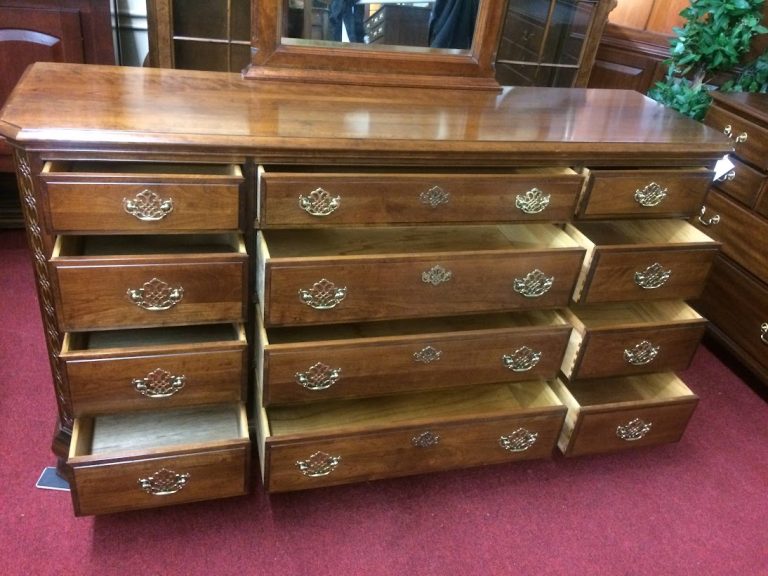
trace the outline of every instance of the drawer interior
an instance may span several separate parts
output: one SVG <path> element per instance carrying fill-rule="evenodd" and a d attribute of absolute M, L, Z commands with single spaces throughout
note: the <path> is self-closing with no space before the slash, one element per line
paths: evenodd
<path fill-rule="evenodd" d="M 274 437 L 296 436 L 301 437 L 323 436 L 332 433 L 350 433 L 405 426 L 433 424 L 443 421 L 469 421 L 478 419 L 509 416 L 523 412 L 550 411 L 553 407 L 560 407 L 561 403 L 545 381 L 529 381 L 527 382 L 499 384 L 411 394 L 383 398 L 316 402 L 308 405 L 271 407 L 266 410 L 270 434 Z"/>
<path fill-rule="evenodd" d="M 200 325 L 136 329 L 128 330 L 109 330 L 93 332 L 73 333 L 66 333 L 62 347 L 62 357 L 75 353 L 99 353 L 107 350 L 145 348 L 159 349 L 163 347 L 173 347 L 187 345 L 198 345 L 217 342 L 245 342 L 245 337 L 243 325 L 229 324 L 215 324 L 211 325 Z"/>
<path fill-rule="evenodd" d="M 593 222 L 581 222 L 576 225 L 570 224 L 566 226 L 566 231 L 586 248 L 597 246 L 669 245 L 710 244 L 715 243 L 711 238 L 686 222 L 681 220 L 665 220 L 658 219 L 652 220 Z"/>
<path fill-rule="evenodd" d="M 415 320 L 391 321 L 334 325 L 329 326 L 291 327 L 270 328 L 267 332 L 269 340 L 264 343 L 279 345 L 315 341 L 350 340 L 362 338 L 379 338 L 421 335 L 428 333 L 439 333 L 537 327 L 568 326 L 567 322 L 557 312 L 549 310 L 543 311 L 536 310 L 517 313 L 421 319 Z"/>
<path fill-rule="evenodd" d="M 78 419 L 73 430 L 73 437 L 70 450 L 70 458 L 93 456 L 97 457 L 142 451 L 150 451 L 185 446 L 206 444 L 247 439 L 248 431 L 244 411 L 240 406 L 219 406 L 201 407 L 153 412 L 114 414 Z"/>
<path fill-rule="evenodd" d="M 222 234 L 200 235 L 179 234 L 177 235 L 148 235 L 70 236 L 58 236 L 52 254 L 52 258 L 109 256 L 177 254 L 216 254 L 220 253 L 233 254 L 246 254 L 244 241 L 239 234 Z"/>
<path fill-rule="evenodd" d="M 337 166 L 319 166 L 315 165 L 307 166 L 265 165 L 259 167 L 262 176 L 277 173 L 283 176 L 310 176 L 315 173 L 328 177 L 338 176 L 345 177 L 377 178 L 384 175 L 389 178 L 403 176 L 416 176 L 428 179 L 439 178 L 443 176 L 461 176 L 472 177 L 488 175 L 496 175 L 500 176 L 515 175 L 550 176 L 554 177 L 573 176 L 579 176 L 579 174 L 569 167 L 552 167 L 488 168 L 473 170 L 470 174 L 465 167 L 454 168 L 442 167 L 437 172 L 425 172 L 424 168 L 407 166 L 365 168 L 356 166 L 354 170 L 344 171 Z"/>
<path fill-rule="evenodd" d="M 629 327 L 702 321 L 702 317 L 683 301 L 647 301 L 616 304 L 594 305 L 573 305 L 568 309 L 564 311 L 569 322 L 580 332 L 591 330 L 618 327 Z"/>
<path fill-rule="evenodd" d="M 624 406 L 631 407 L 693 398 L 693 394 L 683 381 L 672 373 L 658 373 L 640 376 L 630 376 L 618 378 L 592 379 L 579 380 L 569 383 L 567 387 L 560 381 L 555 381 L 555 389 L 559 397 L 570 410 L 578 411 L 583 408 L 611 406 L 617 408 Z"/>
<path fill-rule="evenodd" d="M 55 175 L 59 174 L 74 175 L 82 175 L 88 177 L 108 178 L 112 176 L 126 176 L 133 175 L 142 176 L 151 175 L 155 176 L 162 175 L 170 176 L 176 179 L 187 176 L 193 178 L 201 176 L 219 176 L 228 178 L 242 178 L 242 172 L 239 166 L 228 164 L 197 164 L 153 162 L 87 161 L 48 161 L 44 167 L 43 174 Z"/>
<path fill-rule="evenodd" d="M 270 230 L 262 232 L 263 253 L 272 258 L 342 256 L 395 254 L 423 252 L 493 250 L 579 248 L 578 244 L 552 224 L 527 224 L 519 225 L 448 227 L 403 227 L 344 229 Z"/>

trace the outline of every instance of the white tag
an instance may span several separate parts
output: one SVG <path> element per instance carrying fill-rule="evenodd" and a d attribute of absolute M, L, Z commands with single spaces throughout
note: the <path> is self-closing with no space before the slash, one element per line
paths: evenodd
<path fill-rule="evenodd" d="M 715 172 L 713 180 L 717 180 L 726 175 L 731 169 L 735 168 L 735 166 L 730 159 L 728 155 L 725 155 L 724 157 L 717 161 L 715 168 Z"/>

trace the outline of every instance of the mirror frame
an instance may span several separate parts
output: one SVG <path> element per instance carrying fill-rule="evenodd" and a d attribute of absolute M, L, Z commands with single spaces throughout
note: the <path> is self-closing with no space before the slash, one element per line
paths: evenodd
<path fill-rule="evenodd" d="M 325 42 L 307 45 L 283 43 L 282 37 L 285 0 L 252 0 L 251 11 L 251 64 L 244 72 L 245 78 L 383 86 L 406 86 L 410 87 L 499 90 L 499 85 L 495 78 L 494 63 L 505 12 L 507 0 L 480 0 L 473 42 L 470 50 L 422 49 L 394 49 L 371 45 L 363 46 L 348 44 L 337 47 Z"/>

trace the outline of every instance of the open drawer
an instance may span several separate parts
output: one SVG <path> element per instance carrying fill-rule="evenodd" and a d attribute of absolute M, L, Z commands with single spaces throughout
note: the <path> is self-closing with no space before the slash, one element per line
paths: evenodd
<path fill-rule="evenodd" d="M 235 496 L 245 494 L 248 488 L 250 448 L 245 408 L 239 404 L 182 409 L 173 411 L 118 414 L 76 419 L 67 464 L 72 470 L 72 497 L 76 515 L 100 514 Z"/>
<path fill-rule="evenodd" d="M 58 302 L 57 311 L 61 328 L 66 331 L 74 331 L 223 322 L 242 322 L 245 317 L 245 307 L 247 256 L 242 237 L 237 234 L 216 235 L 98 236 L 58 236 L 49 265 L 58 280 Z"/>
<path fill-rule="evenodd" d="M 260 454 L 265 488 L 271 492 L 287 491 L 525 459 L 550 457 L 562 425 L 565 409 L 545 381 L 528 381 L 370 399 L 325 401 L 301 406 L 261 408 L 259 425 Z"/>
<path fill-rule="evenodd" d="M 683 370 L 688 367 L 705 331 L 706 320 L 682 301 L 649 301 L 643 302 L 611 304 L 575 305 L 562 312 L 574 328 L 563 360 L 562 371 L 567 380 L 629 375 L 645 373 Z"/>
<path fill-rule="evenodd" d="M 233 231 L 241 228 L 241 194 L 240 187 L 244 180 L 240 167 L 235 165 L 100 161 L 89 162 L 69 161 L 46 162 L 41 175 L 47 192 L 52 228 L 55 233 L 153 233 L 168 232 Z"/>
<path fill-rule="evenodd" d="M 263 389 L 263 405 L 303 402 L 323 399 L 389 395 L 396 393 L 500 382 L 553 378 L 557 375 L 571 328 L 556 311 L 529 311 L 506 314 L 292 328 L 261 329 L 259 364 L 258 371 Z"/>
<path fill-rule="evenodd" d="M 303 172 L 292 166 L 288 171 L 261 168 L 259 174 L 259 219 L 261 228 L 387 224 L 454 223 L 465 222 L 484 223 L 527 221 L 566 221 L 571 219 L 583 181 L 583 177 L 567 167 L 547 168 L 524 168 L 499 172 L 462 173 L 458 172 L 429 173 L 399 169 L 395 171 L 322 172 L 312 167 Z"/>
<path fill-rule="evenodd" d="M 565 231 L 588 251 L 573 296 L 574 302 L 583 303 L 695 298 L 702 291 L 714 257 L 721 245 L 683 220 L 647 220 L 638 221 L 581 222 L 566 225 Z"/>
<path fill-rule="evenodd" d="M 267 230 L 259 233 L 257 289 L 266 326 L 321 324 L 511 311 L 522 309 L 563 307 L 567 304 L 582 263 L 583 249 L 560 229 L 551 224 L 523 224 L 503 226 L 352 228 L 337 229 Z"/>
<path fill-rule="evenodd" d="M 567 456 L 609 452 L 636 447 L 654 445 L 679 441 L 699 400 L 674 373 L 659 373 L 650 375 L 592 380 L 580 380 L 565 384 L 559 380 L 553 381 L 553 389 L 568 410 L 558 447 Z"/>
<path fill-rule="evenodd" d="M 235 403 L 245 400 L 244 392 L 247 379 L 246 339 L 243 325 L 216 324 L 205 325 L 90 332 L 65 334 L 60 357 L 69 386 L 72 412 L 76 416 L 99 414 L 120 411 L 162 409 L 197 405 Z"/>

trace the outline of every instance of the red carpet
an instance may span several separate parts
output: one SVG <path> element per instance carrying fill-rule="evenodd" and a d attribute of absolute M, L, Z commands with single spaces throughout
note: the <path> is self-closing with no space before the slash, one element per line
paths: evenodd
<path fill-rule="evenodd" d="M 768 575 L 768 406 L 706 349 L 700 350 L 692 367 L 681 376 L 702 400 L 680 444 L 606 456 L 521 463 L 268 497 L 259 487 L 253 495 L 242 498 L 103 517 L 73 518 L 68 493 L 36 489 L 34 485 L 43 467 L 55 464 L 49 448 L 55 411 L 28 253 L 21 232 L 0 231 L 0 392 L 2 516 L 0 572 L 5 575 L 271 575 L 603 575 Z"/>

